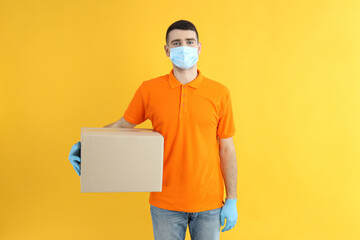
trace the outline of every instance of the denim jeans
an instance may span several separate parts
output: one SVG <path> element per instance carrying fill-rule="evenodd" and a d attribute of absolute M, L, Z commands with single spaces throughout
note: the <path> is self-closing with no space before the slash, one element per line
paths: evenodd
<path fill-rule="evenodd" d="M 189 225 L 191 240 L 218 240 L 220 236 L 220 214 L 221 208 L 200 212 L 190 213 L 192 212 L 185 212 L 169 210 L 164 209 L 156 207 L 150 204 L 150 210 L 152 219 L 153 227 L 153 231 L 155 240 L 184 240 L 186 235 L 187 225 Z"/>

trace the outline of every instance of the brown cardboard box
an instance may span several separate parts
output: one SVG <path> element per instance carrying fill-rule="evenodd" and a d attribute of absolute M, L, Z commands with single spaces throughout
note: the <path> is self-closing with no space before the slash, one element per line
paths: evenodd
<path fill-rule="evenodd" d="M 161 192 L 162 189 L 164 136 L 152 129 L 132 128 L 93 128 L 81 127 L 81 173 L 80 177 L 81 185 L 81 192 Z"/>

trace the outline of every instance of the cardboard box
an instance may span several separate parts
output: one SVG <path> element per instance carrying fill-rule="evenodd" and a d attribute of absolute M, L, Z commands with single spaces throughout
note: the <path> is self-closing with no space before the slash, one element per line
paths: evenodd
<path fill-rule="evenodd" d="M 81 185 L 81 192 L 161 192 L 162 189 L 164 136 L 152 129 L 132 128 L 93 128 L 81 127 L 81 173 L 80 177 Z"/>

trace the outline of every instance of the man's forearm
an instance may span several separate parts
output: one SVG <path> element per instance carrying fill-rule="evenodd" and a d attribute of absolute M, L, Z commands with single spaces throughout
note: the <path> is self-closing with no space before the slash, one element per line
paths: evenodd
<path fill-rule="evenodd" d="M 119 120 L 113 123 L 109 124 L 103 127 L 106 128 L 132 128 L 136 126 L 136 124 L 134 124 L 127 122 L 122 116 Z"/>
<path fill-rule="evenodd" d="M 221 154 L 220 155 L 220 163 L 221 169 L 225 184 L 226 192 L 226 198 L 231 199 L 236 199 L 237 197 L 237 164 L 236 155 L 235 151 L 231 151 L 229 152 L 225 152 Z"/>
<path fill-rule="evenodd" d="M 120 126 L 119 122 L 116 122 L 109 124 L 103 127 L 106 128 L 118 128 L 123 126 Z"/>

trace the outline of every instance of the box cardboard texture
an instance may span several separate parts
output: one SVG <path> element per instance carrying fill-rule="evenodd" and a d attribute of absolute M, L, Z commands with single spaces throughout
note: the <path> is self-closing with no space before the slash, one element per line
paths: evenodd
<path fill-rule="evenodd" d="M 164 136 L 152 129 L 132 128 L 93 128 L 81 127 L 81 173 L 80 177 L 81 185 L 81 192 L 162 192 Z"/>

